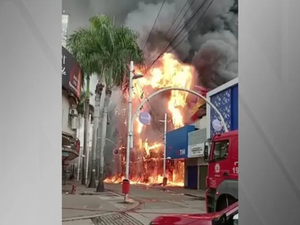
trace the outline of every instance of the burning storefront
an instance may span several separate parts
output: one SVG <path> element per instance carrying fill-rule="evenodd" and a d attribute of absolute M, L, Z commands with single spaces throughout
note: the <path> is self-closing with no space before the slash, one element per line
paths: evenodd
<path fill-rule="evenodd" d="M 178 128 L 183 127 L 191 114 L 188 102 L 191 97 L 187 92 L 177 91 L 170 91 L 153 98 L 149 100 L 149 104 L 143 107 L 143 111 L 148 111 L 151 115 L 152 119 L 150 125 L 146 126 L 142 124 L 137 120 L 134 126 L 134 147 L 130 155 L 130 179 L 132 183 L 157 184 L 161 184 L 163 180 L 163 151 L 164 147 L 163 142 L 163 124 L 157 121 L 164 119 L 164 114 L 167 113 L 170 119 L 167 124 L 167 130 L 171 131 Z M 133 109 L 137 108 L 143 98 L 160 89 L 167 87 L 177 87 L 189 89 L 193 89 L 195 73 L 193 66 L 181 63 L 172 53 L 165 53 L 159 61 L 148 71 L 143 71 L 143 68 L 136 68 L 136 73 L 144 74 L 143 78 L 134 81 L 134 92 Z M 118 119 L 119 148 L 114 155 L 114 160 L 115 165 L 113 174 L 106 179 L 106 182 L 121 182 L 124 177 L 125 165 L 127 125 L 126 121 L 127 115 L 127 98 L 125 97 L 122 105 L 122 101 L 117 107 L 116 116 Z M 184 163 L 180 160 L 168 160 L 166 168 L 169 185 L 175 185 L 184 186 Z"/>
<path fill-rule="evenodd" d="M 133 4 L 128 12 L 124 9 L 122 23 L 139 33 L 138 44 L 143 50 L 148 68 L 135 68 L 135 74 L 144 74 L 144 77 L 133 81 L 134 90 L 133 111 L 137 108 L 141 101 L 152 93 L 162 88 L 173 87 L 192 89 L 203 95 L 209 91 L 237 76 L 238 47 L 237 40 L 237 14 L 230 10 L 238 4 L 236 0 L 224 1 L 216 1 L 212 4 L 203 6 L 198 2 L 185 4 L 185 1 L 171 1 L 167 4 L 157 1 L 150 3 Z M 142 110 L 148 112 L 152 119 L 150 125 L 143 125 L 137 120 L 134 125 L 134 147 L 130 155 L 130 182 L 147 184 L 162 183 L 163 179 L 163 123 L 158 122 L 164 119 L 164 114 L 168 113 L 169 120 L 167 126 L 169 132 L 193 123 L 206 114 L 205 101 L 181 91 L 169 91 L 158 95 L 148 101 Z M 125 174 L 125 149 L 127 138 L 127 91 L 121 94 L 124 100 L 118 101 L 112 123 L 117 129 L 117 140 L 119 148 L 113 155 L 111 170 L 105 182 L 122 182 Z M 167 164 L 168 178 L 169 185 L 175 185 L 184 186 L 185 180 L 185 168 L 183 160 L 168 160 Z M 190 21 L 194 21 L 193 17 L 201 7 L 209 9 L 194 29 L 190 30 Z M 148 19 L 144 21 L 145 15 Z M 160 12 L 159 17 L 156 12 Z"/>

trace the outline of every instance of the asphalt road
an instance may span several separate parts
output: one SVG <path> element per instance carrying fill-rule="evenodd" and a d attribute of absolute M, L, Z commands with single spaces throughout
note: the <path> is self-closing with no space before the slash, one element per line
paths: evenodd
<path fill-rule="evenodd" d="M 138 208 L 134 210 L 134 212 L 127 213 L 145 224 L 149 224 L 152 219 L 163 214 L 194 213 L 198 213 L 205 212 L 205 201 L 195 197 L 187 196 L 181 193 L 168 192 L 164 191 L 160 188 L 153 188 L 142 185 L 137 186 L 132 184 L 130 191 L 130 197 L 139 202 L 140 204 Z M 107 184 L 106 187 L 108 189 L 115 192 L 121 193 L 121 185 L 111 184 Z"/>
<path fill-rule="evenodd" d="M 193 197 L 185 195 L 179 191 L 164 191 L 160 188 L 149 187 L 142 185 L 132 185 L 130 191 L 130 197 L 134 200 L 134 204 L 127 205 L 123 203 L 123 196 L 121 192 L 122 188 L 120 184 L 106 184 L 105 187 L 108 191 L 104 193 L 92 195 L 63 195 L 63 225 L 144 225 L 142 224 L 148 225 L 153 218 L 165 214 L 196 213 L 205 212 L 205 202 L 197 197 Z M 95 190 L 88 189 L 90 190 L 85 189 L 86 193 L 91 193 Z M 89 217 L 93 217 L 93 219 L 89 219 Z"/>

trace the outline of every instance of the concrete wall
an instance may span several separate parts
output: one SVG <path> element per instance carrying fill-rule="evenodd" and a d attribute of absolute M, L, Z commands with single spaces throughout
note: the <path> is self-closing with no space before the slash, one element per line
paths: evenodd
<path fill-rule="evenodd" d="M 62 131 L 72 135 L 75 137 L 76 137 L 76 130 L 72 130 L 70 127 L 69 122 L 69 111 L 71 106 L 66 95 L 62 94 Z"/>
<path fill-rule="evenodd" d="M 189 136 L 188 145 L 192 145 L 204 143 L 207 139 L 207 134 L 206 136 L 207 131 L 206 131 L 208 124 L 207 116 L 203 116 L 202 118 L 198 120 L 193 123 L 194 126 L 200 130 L 197 130 L 189 133 Z M 200 187 L 199 180 L 200 166 L 207 166 L 207 164 L 208 163 L 204 162 L 203 157 L 194 157 L 190 158 L 187 158 L 185 161 L 185 180 L 184 185 L 187 186 L 188 176 L 187 167 L 192 166 L 198 166 L 198 182 L 197 180 L 198 186 L 198 190 Z"/>
<path fill-rule="evenodd" d="M 207 124 L 208 122 L 206 114 L 205 116 L 204 116 L 200 119 L 194 122 L 193 125 L 198 129 L 203 129 L 207 128 Z"/>

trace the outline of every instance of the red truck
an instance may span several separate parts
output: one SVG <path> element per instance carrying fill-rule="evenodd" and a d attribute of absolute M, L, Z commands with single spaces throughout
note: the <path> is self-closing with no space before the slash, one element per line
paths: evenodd
<path fill-rule="evenodd" d="M 238 130 L 234 131 L 230 131 L 225 133 L 214 135 L 211 141 L 208 141 L 205 146 L 204 156 L 204 160 L 208 162 L 208 173 L 206 179 L 206 207 L 208 213 L 219 212 L 226 208 L 230 205 L 238 201 Z"/>

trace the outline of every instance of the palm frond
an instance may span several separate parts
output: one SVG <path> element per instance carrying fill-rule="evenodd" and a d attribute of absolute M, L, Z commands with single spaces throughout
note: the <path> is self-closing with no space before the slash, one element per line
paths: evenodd
<path fill-rule="evenodd" d="M 114 86 L 120 86 L 125 82 L 129 74 L 128 64 L 132 59 L 135 63 L 140 64 L 144 62 L 143 53 L 137 43 L 138 34 L 127 27 L 123 26 L 115 26 L 109 17 L 102 15 L 97 15 L 90 18 L 90 26 L 80 28 L 70 35 L 67 41 L 67 46 L 73 55 L 78 61 L 86 77 L 90 76 L 94 73 L 98 75 L 99 79 L 104 79 L 108 87 L 110 88 Z"/>

